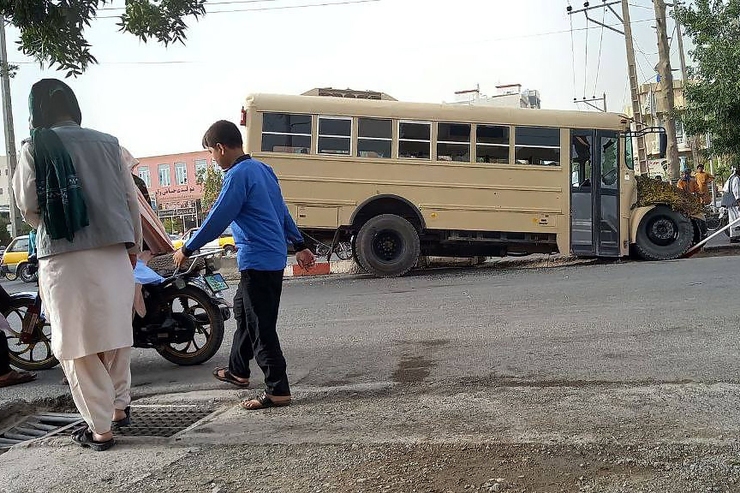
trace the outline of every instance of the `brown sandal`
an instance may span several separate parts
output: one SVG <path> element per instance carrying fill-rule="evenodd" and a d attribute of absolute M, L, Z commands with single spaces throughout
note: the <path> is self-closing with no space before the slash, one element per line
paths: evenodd
<path fill-rule="evenodd" d="M 2 378 L 0 378 L 0 388 L 24 383 L 29 382 L 36 379 L 36 373 L 32 373 L 23 371 L 18 371 L 12 370 Z"/>
<path fill-rule="evenodd" d="M 291 404 L 290 396 L 284 400 L 274 400 L 264 392 L 262 394 L 252 399 L 245 400 L 240 403 L 240 408 L 247 410 L 256 410 L 274 407 L 285 407 Z"/>
<path fill-rule="evenodd" d="M 215 378 L 223 382 L 229 383 L 236 386 L 240 388 L 248 388 L 250 383 L 248 378 L 246 381 L 241 381 L 236 378 L 230 371 L 227 367 L 216 367 L 212 373 Z M 223 371 L 223 374 L 218 374 Z"/>

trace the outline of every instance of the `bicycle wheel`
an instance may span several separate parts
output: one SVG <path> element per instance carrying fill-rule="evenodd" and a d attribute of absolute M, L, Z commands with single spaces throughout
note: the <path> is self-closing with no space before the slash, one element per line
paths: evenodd
<path fill-rule="evenodd" d="M 315 254 L 319 256 L 324 256 L 328 255 L 329 251 L 329 246 L 322 243 L 318 243 L 315 248 Z"/>

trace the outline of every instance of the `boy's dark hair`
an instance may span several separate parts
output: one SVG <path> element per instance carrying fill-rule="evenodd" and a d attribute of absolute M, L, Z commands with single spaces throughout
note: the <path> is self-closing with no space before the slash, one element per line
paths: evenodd
<path fill-rule="evenodd" d="M 212 148 L 221 143 L 224 147 L 231 148 L 243 148 L 243 141 L 241 133 L 239 129 L 234 123 L 224 120 L 220 120 L 211 125 L 204 135 L 202 142 L 203 148 Z"/>

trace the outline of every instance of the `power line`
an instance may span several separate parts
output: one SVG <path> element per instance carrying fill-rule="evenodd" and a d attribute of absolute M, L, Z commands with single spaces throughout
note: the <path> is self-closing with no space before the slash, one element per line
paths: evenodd
<path fill-rule="evenodd" d="M 589 45 L 588 40 L 588 36 L 589 32 L 587 29 L 586 33 L 585 46 L 585 54 L 584 71 L 584 75 L 583 96 L 585 100 L 586 94 L 586 90 L 588 71 L 588 47 Z M 588 17 L 587 19 L 587 27 L 588 25 Z"/>
<path fill-rule="evenodd" d="M 216 1 L 207 1 L 205 5 L 224 5 L 241 4 L 264 3 L 273 2 L 278 0 L 220 0 Z M 97 9 L 97 11 L 122 11 L 126 10 L 126 7 L 114 7 L 102 7 Z"/>
<path fill-rule="evenodd" d="M 595 97 L 599 77 L 601 60 L 603 39 L 605 19 L 606 15 L 606 9 L 603 9 L 602 26 L 599 44 L 599 48 L 597 62 L 597 67 L 595 80 L 593 94 Z"/>
<path fill-rule="evenodd" d="M 569 16 L 570 26 L 571 47 L 572 59 L 572 64 L 573 86 L 573 99 L 575 100 L 577 99 L 576 92 L 576 82 L 575 59 L 574 36 L 573 23 L 572 16 Z M 570 6 L 570 2 L 568 2 L 569 8 Z"/>
<path fill-rule="evenodd" d="M 270 7 L 247 8 L 241 9 L 215 10 L 207 11 L 208 15 L 223 13 L 250 12 L 256 12 L 280 10 L 286 10 L 308 8 L 319 7 L 342 6 L 369 3 L 375 3 L 383 0 L 346 0 L 344 1 L 307 4 L 293 5 L 286 5 Z M 99 19 L 119 18 L 121 16 L 115 15 L 106 15 L 97 17 Z"/>

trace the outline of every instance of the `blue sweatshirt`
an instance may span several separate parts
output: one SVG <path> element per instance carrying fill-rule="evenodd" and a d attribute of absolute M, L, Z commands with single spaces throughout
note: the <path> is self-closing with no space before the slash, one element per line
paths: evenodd
<path fill-rule="evenodd" d="M 249 269 L 268 271 L 283 270 L 286 265 L 288 240 L 299 250 L 305 248 L 303 238 L 291 216 L 283 198 L 277 177 L 269 166 L 248 156 L 242 156 L 225 174 L 221 192 L 199 230 L 185 245 L 184 253 L 188 254 L 203 247 L 207 242 L 217 239 L 230 223 L 237 249 L 237 262 L 240 272 Z"/>

